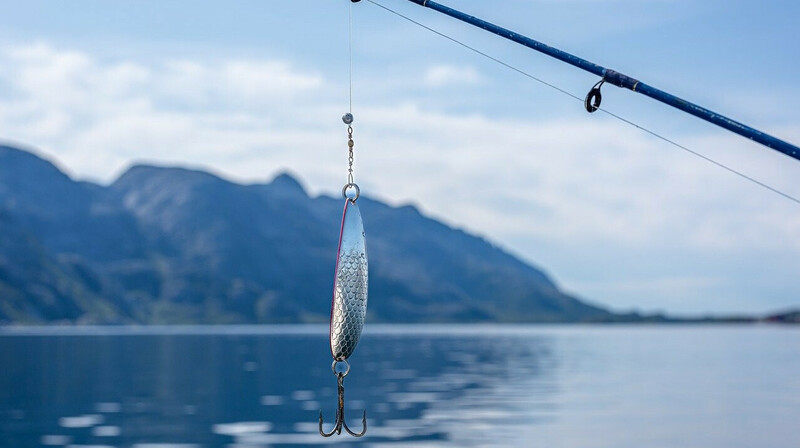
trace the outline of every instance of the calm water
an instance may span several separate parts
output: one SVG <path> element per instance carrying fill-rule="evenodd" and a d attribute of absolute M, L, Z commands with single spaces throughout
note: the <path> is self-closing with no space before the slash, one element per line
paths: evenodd
<path fill-rule="evenodd" d="M 334 417 L 336 380 L 331 371 L 324 326 L 65 329 L 0 329 L 0 447 L 101 446 L 149 448 L 229 447 L 289 447 L 331 444 L 383 447 L 633 447 L 763 448 L 800 446 L 800 328 L 769 326 L 654 327 L 650 326 L 372 326 L 367 330 L 351 362 L 353 368 L 345 383 L 352 427 L 359 427 L 360 409 L 367 409 L 370 428 L 363 440 L 342 436 L 324 439 L 317 434 L 316 421 L 320 407 L 331 423 Z"/>

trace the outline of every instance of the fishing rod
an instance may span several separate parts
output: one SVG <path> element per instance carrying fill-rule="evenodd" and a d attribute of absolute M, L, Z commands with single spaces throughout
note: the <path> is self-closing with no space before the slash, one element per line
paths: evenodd
<path fill-rule="evenodd" d="M 584 103 L 586 110 L 591 113 L 599 109 L 602 100 L 601 87 L 606 82 L 615 86 L 628 89 L 644 95 L 759 143 L 800 161 L 800 147 L 794 145 L 778 138 L 669 93 L 614 70 L 607 68 L 507 29 L 433 1 L 425 0 L 407 0 L 413 3 L 439 12 L 527 47 L 601 77 L 586 96 Z M 361 0 L 351 0 L 353 4 Z"/>

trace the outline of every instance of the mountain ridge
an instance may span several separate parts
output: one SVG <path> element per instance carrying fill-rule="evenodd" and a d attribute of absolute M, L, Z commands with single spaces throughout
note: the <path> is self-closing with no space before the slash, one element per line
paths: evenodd
<path fill-rule="evenodd" d="M 175 166 L 132 165 L 107 186 L 71 179 L 51 162 L 19 148 L 0 146 L 0 217 L 6 216 L 3 226 L 30 237 L 29 246 L 0 245 L 0 292 L 19 299 L 0 301 L 0 322 L 201 323 L 326 322 L 342 201 L 326 196 L 309 196 L 301 181 L 287 172 L 278 173 L 270 183 L 239 184 L 206 171 Z M 370 320 L 386 322 L 567 322 L 609 320 L 613 314 L 563 293 L 548 275 L 484 239 L 425 216 L 414 206 L 394 207 L 365 196 L 358 200 L 364 215 L 370 258 Z M 21 271 L 12 269 L 13 259 L 23 253 L 40 253 L 39 263 Z M 46 295 L 36 277 L 44 272 L 61 281 L 61 290 L 54 285 Z M 73 303 L 70 313 L 41 303 Z"/>

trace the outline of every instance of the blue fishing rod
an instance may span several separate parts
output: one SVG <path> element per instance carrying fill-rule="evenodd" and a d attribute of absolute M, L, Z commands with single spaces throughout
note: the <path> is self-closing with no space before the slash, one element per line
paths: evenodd
<path fill-rule="evenodd" d="M 430 0 L 407 0 L 413 3 L 439 12 L 485 30 L 601 77 L 587 95 L 584 104 L 587 111 L 591 113 L 598 109 L 602 100 L 601 87 L 606 82 L 644 95 L 709 122 L 780 152 L 800 161 L 800 148 L 792 144 L 727 117 L 647 84 L 636 79 L 594 63 L 478 18 Z M 361 0 L 350 0 L 355 4 Z"/>

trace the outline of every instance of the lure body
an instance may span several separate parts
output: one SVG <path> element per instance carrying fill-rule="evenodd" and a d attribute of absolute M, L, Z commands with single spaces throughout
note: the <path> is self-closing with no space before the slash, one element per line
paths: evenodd
<path fill-rule="evenodd" d="M 331 353 L 335 361 L 345 361 L 353 352 L 360 338 L 366 316 L 368 281 L 368 268 L 365 235 L 361 214 L 355 201 L 351 199 L 345 199 L 335 274 L 330 323 L 330 343 Z"/>

